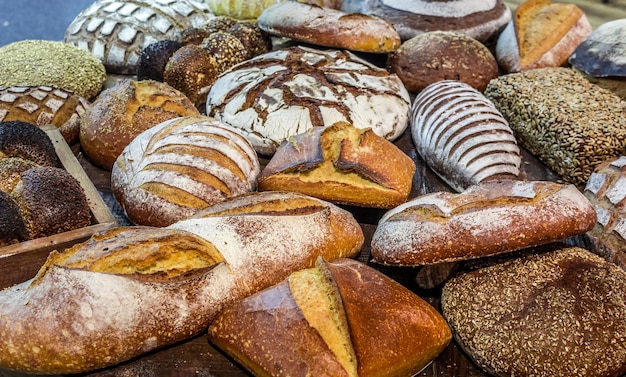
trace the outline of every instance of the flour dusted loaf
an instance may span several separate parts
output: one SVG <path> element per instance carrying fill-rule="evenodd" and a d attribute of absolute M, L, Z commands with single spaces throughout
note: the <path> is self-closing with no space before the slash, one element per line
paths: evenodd
<path fill-rule="evenodd" d="M 574 247 L 533 255 L 466 273 L 450 280 L 444 285 L 441 301 L 442 313 L 450 325 L 456 341 L 474 361 L 479 366 L 493 376 L 544 376 L 557 377 L 582 376 L 599 377 L 623 375 L 626 370 L 626 272 L 584 249 Z"/>
<path fill-rule="evenodd" d="M 550 0 L 525 0 L 515 11 L 513 18 L 499 36 L 496 46 L 496 57 L 502 69 L 506 72 L 517 72 L 546 67 L 555 67 L 567 65 L 568 59 L 580 43 L 585 40 L 591 32 L 592 28 L 583 11 L 577 5 L 557 2 L 554 3 Z"/>
<path fill-rule="evenodd" d="M 431 31 L 457 31 L 470 36 L 486 44 L 493 44 L 501 31 L 511 18 L 511 12 L 505 2 L 500 0 L 479 1 L 465 0 L 456 1 L 442 0 L 345 0 L 342 7 L 343 11 L 375 15 L 393 23 L 402 39 L 407 40 L 417 35 Z"/>
<path fill-rule="evenodd" d="M 120 81 L 100 94 L 81 119 L 80 130 L 80 142 L 83 151 L 94 165 L 106 170 L 111 170 L 115 161 L 125 147 L 137 136 L 144 131 L 166 120 L 183 116 L 199 115 L 199 111 L 194 105 L 184 94 L 165 83 L 151 80 L 137 81 L 127 78 Z"/>
<path fill-rule="evenodd" d="M 281 0 L 258 0 L 254 1 L 244 0 L 204 0 L 211 11 L 218 16 L 227 16 L 239 20 L 250 21 L 254 22 L 262 14 L 264 10 L 277 3 L 281 2 Z M 334 9 L 340 9 L 344 0 L 299 0 L 297 1 Z"/>
<path fill-rule="evenodd" d="M 591 175 L 583 191 L 585 195 L 594 206 L 597 214 L 597 221 L 595 226 L 587 235 L 595 246 L 594 251 L 609 261 L 617 264 L 624 269 L 626 268 L 626 157 L 621 157 L 609 159 L 598 166 Z"/>
<path fill-rule="evenodd" d="M 0 121 L 21 121 L 30 123 L 40 126 L 52 124 L 57 127 L 68 144 L 72 144 L 78 141 L 80 129 L 80 119 L 90 104 L 85 98 L 75 95 L 72 91 L 46 86 L 19 86 L 0 89 Z"/>
<path fill-rule="evenodd" d="M 452 80 L 443 80 L 429 85 L 415 98 L 411 110 L 411 133 L 416 149 L 430 168 L 455 190 L 460 192 L 470 186 L 487 180 L 500 179 L 516 179 L 520 174 L 521 155 L 513 132 L 502 115 L 484 95 L 467 84 Z"/>
<path fill-rule="evenodd" d="M 626 102 L 614 93 L 593 84 L 571 68 L 549 67 L 525 72 L 503 75 L 491 81 L 484 93 L 503 115 L 513 130 L 519 143 L 567 182 L 575 184 L 585 184 L 596 167 L 607 159 L 620 156 L 626 146 Z"/>
<path fill-rule="evenodd" d="M 286 1 L 277 3 L 264 10 L 257 20 L 258 26 L 263 30 L 272 34 L 320 46 L 374 53 L 387 53 L 396 50 L 401 44 L 400 38 L 393 24 L 381 18 L 360 13 L 347 13 L 339 10 L 293 1 Z"/>
<path fill-rule="evenodd" d="M 371 128 L 378 135 L 390 140 L 398 138 L 407 127 L 410 102 L 409 94 L 399 78 L 345 50 L 322 50 L 301 46 L 294 46 L 263 54 L 235 66 L 220 76 L 208 92 L 206 114 L 240 129 L 259 154 L 272 155 L 283 140 L 317 126 L 328 126 L 340 121 L 348 122 L 359 128 Z"/>
<path fill-rule="evenodd" d="M 90 371 L 119 363 L 150 351 L 201 333 L 225 306 L 285 279 L 293 271 L 312 267 L 319 256 L 331 261 L 341 257 L 353 257 L 363 244 L 363 233 L 350 213 L 323 201 L 293 194 L 272 194 L 270 199 L 261 194 L 235 200 L 218 213 L 182 222 L 168 228 L 143 227 L 139 226 L 116 228 L 94 235 L 91 239 L 62 252 L 53 252 L 35 278 L 0 292 L 0 367 L 28 373 L 64 374 Z"/>
<path fill-rule="evenodd" d="M 415 375 L 441 352 L 451 340 L 450 330 L 439 312 L 415 294 L 376 270 L 358 261 L 344 258 L 329 262 L 319 259 L 314 268 L 297 271 L 280 283 L 227 307 L 209 327 L 209 339 L 234 358 L 255 375 L 331 376 L 406 376 Z"/>
<path fill-rule="evenodd" d="M 328 127 L 317 127 L 284 141 L 259 175 L 259 190 L 282 190 L 299 192 L 336 203 L 375 208 L 392 208 L 406 201 L 411 190 L 413 177 L 416 167 L 412 159 L 389 141 L 377 135 L 370 129 L 358 129 L 348 123 L 340 122 Z"/>
<path fill-rule="evenodd" d="M 77 15 L 68 27 L 64 36 L 64 41 L 68 44 L 80 48 L 89 52 L 103 63 L 109 73 L 124 74 L 135 74 L 142 49 L 150 44 L 160 40 L 177 40 L 185 28 L 198 27 L 214 16 L 201 1 L 187 0 L 142 0 L 130 2 L 115 0 L 96 0 L 87 8 Z"/>
<path fill-rule="evenodd" d="M 548 243 L 585 233 L 593 228 L 597 216 L 592 205 L 575 186 L 546 181 L 526 181 L 504 180 L 484 182 L 470 187 L 461 193 L 437 192 L 420 196 L 387 212 L 380 220 L 371 242 L 371 253 L 374 261 L 382 264 L 407 266 L 422 265 L 484 257 Z"/>
<path fill-rule="evenodd" d="M 126 147 L 113 166 L 111 178 L 111 185 L 114 196 L 131 222 L 142 225 L 165 226 L 190 216 L 199 210 L 229 198 L 256 190 L 260 164 L 256 153 L 248 141 L 235 129 L 207 116 L 198 115 L 175 118 L 156 125 L 140 134 Z"/>

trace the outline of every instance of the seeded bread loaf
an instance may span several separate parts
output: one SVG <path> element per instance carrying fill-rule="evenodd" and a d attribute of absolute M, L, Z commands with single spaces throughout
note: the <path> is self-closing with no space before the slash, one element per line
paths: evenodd
<path fill-rule="evenodd" d="M 581 248 L 565 248 L 494 265 L 463 274 L 445 283 L 441 299 L 442 313 L 450 325 L 456 341 L 476 364 L 493 376 L 542 376 L 559 377 L 582 376 L 596 377 L 621 376 L 626 370 L 626 273 L 616 266 Z"/>
<path fill-rule="evenodd" d="M 232 197 L 250 192 L 256 189 L 260 166 L 258 158 L 250 143 L 233 128 L 206 116 L 193 116 L 174 118 L 156 125 L 137 136 L 123 151 L 113 167 L 111 175 L 111 188 L 116 199 L 130 221 L 136 224 L 156 226 L 166 226 L 190 216 L 202 209 Z"/>
<path fill-rule="evenodd" d="M 413 177 L 416 167 L 414 161 L 392 143 L 376 134 L 370 129 L 358 129 L 348 123 L 340 122 L 326 128 L 316 127 L 283 142 L 259 176 L 259 190 L 281 190 L 298 192 L 336 203 L 375 208 L 392 208 L 406 201 L 411 190 Z"/>
<path fill-rule="evenodd" d="M 264 10 L 257 20 L 257 24 L 262 30 L 275 35 L 320 46 L 357 51 L 375 53 L 387 53 L 396 50 L 400 45 L 400 37 L 393 25 L 388 21 L 375 16 L 358 13 L 347 13 L 334 9 L 293 1 L 288 1 L 276 3 Z"/>
<path fill-rule="evenodd" d="M 270 199 L 261 194 L 239 199 L 201 218 L 187 220 L 169 228 L 136 227 L 120 227 L 95 235 L 89 240 L 60 253 L 53 253 L 34 279 L 0 291 L 0 367 L 17 371 L 41 374 L 66 374 L 88 371 L 116 364 L 157 348 L 171 344 L 205 331 L 211 321 L 226 305 L 283 280 L 293 271 L 312 267 L 320 255 L 328 260 L 354 256 L 362 245 L 363 235 L 358 224 L 349 213 L 323 201 L 293 194 L 272 194 Z"/>
<path fill-rule="evenodd" d="M 328 376 L 410 376 L 416 374 L 436 357 L 447 345 L 451 338 L 450 330 L 440 314 L 424 300 L 381 273 L 357 261 L 345 259 L 328 262 L 319 259 L 315 268 L 297 271 L 280 283 L 227 307 L 209 327 L 209 339 L 256 375 Z"/>
<path fill-rule="evenodd" d="M 508 252 L 561 240 L 587 232 L 595 226 L 596 214 L 593 207 L 581 192 L 574 185 L 564 185 L 547 181 L 523 181 L 508 180 L 485 182 L 472 186 L 459 194 L 453 194 L 443 191 L 420 196 L 387 212 L 381 219 L 371 241 L 371 253 L 374 261 L 380 264 L 406 266 L 423 265 L 484 257 Z"/>
<path fill-rule="evenodd" d="M 460 192 L 470 186 L 487 180 L 500 179 L 516 179 L 520 173 L 521 155 L 513 132 L 502 115 L 484 95 L 466 83 L 450 80 L 443 80 L 429 85 L 415 98 L 411 110 L 411 133 L 416 149 L 430 168 L 454 189 Z"/>
<path fill-rule="evenodd" d="M 612 92 L 592 84 L 580 74 L 569 68 L 552 67 L 532 70 L 525 72 L 503 75 L 491 81 L 484 94 L 496 107 L 508 122 L 514 132 L 519 143 L 567 182 L 584 185 L 595 168 L 601 163 L 610 158 L 619 157 L 626 148 L 626 102 Z"/>

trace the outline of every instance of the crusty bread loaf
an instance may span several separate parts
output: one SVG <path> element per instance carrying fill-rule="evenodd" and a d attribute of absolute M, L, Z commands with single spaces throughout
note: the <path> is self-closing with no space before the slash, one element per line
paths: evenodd
<path fill-rule="evenodd" d="M 397 76 L 362 59 L 347 50 L 323 50 L 301 46 L 294 46 L 263 54 L 235 66 L 220 76 L 210 89 L 207 99 L 206 114 L 242 130 L 245 136 L 260 154 L 272 155 L 283 140 L 317 126 L 328 126 L 340 121 L 346 121 L 358 128 L 372 128 L 376 134 L 393 141 L 401 135 L 408 125 L 408 115 L 410 104 L 410 96 Z"/>
<path fill-rule="evenodd" d="M 400 45 L 400 37 L 392 24 L 386 20 L 372 15 L 367 15 L 360 13 L 348 13 L 338 10 L 295 1 L 287 1 L 277 3 L 265 9 L 257 19 L 257 24 L 262 30 L 275 35 L 309 43 L 314 45 L 372 53 L 387 53 L 396 50 Z"/>
<path fill-rule="evenodd" d="M 123 79 L 100 94 L 81 119 L 80 132 L 80 141 L 82 149 L 93 164 L 106 170 L 111 170 L 115 161 L 125 147 L 138 135 L 149 128 L 167 120 L 183 116 L 198 115 L 199 111 L 185 95 L 168 84 L 151 80 L 137 81 L 130 79 Z"/>
<path fill-rule="evenodd" d="M 564 185 L 547 181 L 525 181 L 506 180 L 485 182 L 470 187 L 459 194 L 440 192 L 422 195 L 386 213 L 380 221 L 371 241 L 371 251 L 374 262 L 390 265 L 421 265 L 476 258 L 503 253 L 560 240 L 587 232 L 595 226 L 596 214 L 593 207 L 580 191 L 574 185 Z"/>
<path fill-rule="evenodd" d="M 209 339 L 241 363 L 256 375 L 287 376 L 409 376 L 417 373 L 443 351 L 451 339 L 450 330 L 440 314 L 421 298 L 384 275 L 360 262 L 348 259 L 339 259 L 333 262 L 319 260 L 315 268 L 295 272 L 285 281 L 227 307 L 209 327 Z"/>
<path fill-rule="evenodd" d="M 61 167 L 61 163 L 57 155 L 52 141 L 44 131 L 32 123 L 21 121 L 9 121 L 5 122 L 0 122 L 0 158 L 15 157 L 34 162 L 36 165 L 47 166 Z"/>
<path fill-rule="evenodd" d="M 221 214 L 186 220 L 169 228 L 137 227 L 116 228 L 94 236 L 89 240 L 60 253 L 53 253 L 35 278 L 0 292 L 0 367 L 30 373 L 62 374 L 83 372 L 119 363 L 159 347 L 171 344 L 204 331 L 213 319 L 226 305 L 283 280 L 293 271 L 312 267 L 319 255 L 329 260 L 355 256 L 364 241 L 358 222 L 349 213 L 323 201 L 293 194 L 271 194 L 271 200 L 260 194 L 222 206 Z"/>
<path fill-rule="evenodd" d="M 582 248 L 566 248 L 537 255 L 533 255 L 466 273 L 450 280 L 444 286 L 441 300 L 442 312 L 452 329 L 455 339 L 476 364 L 493 376 L 539 376 L 560 377 L 583 376 L 595 377 L 620 376 L 626 371 L 626 272 Z"/>
<path fill-rule="evenodd" d="M 429 85 L 442 80 L 456 80 L 467 84 L 479 91 L 483 92 L 490 80 L 498 76 L 498 66 L 495 58 L 486 46 L 468 35 L 454 31 L 434 31 L 421 34 L 406 41 L 395 51 L 390 53 L 387 63 L 388 70 L 398 75 L 409 92 L 419 93 Z"/>
<path fill-rule="evenodd" d="M 513 18 L 501 33 L 496 46 L 496 57 L 500 65 L 505 72 L 517 72 L 546 67 L 556 67 L 566 65 L 569 58 L 576 48 L 591 33 L 592 28 L 583 11 L 576 4 L 554 3 L 550 0 L 525 0 L 515 11 Z"/>
<path fill-rule="evenodd" d="M 260 169 L 260 163 L 254 150 L 247 140 L 233 128 L 206 116 L 198 115 L 172 119 L 158 124 L 142 133 L 127 146 L 117 160 L 112 170 L 111 183 L 113 194 L 130 221 L 136 224 L 158 226 L 166 226 L 190 216 L 202 209 L 229 198 L 255 190 Z"/>
<path fill-rule="evenodd" d="M 21 121 L 30 123 L 40 126 L 51 124 L 55 125 L 60 131 L 66 142 L 70 145 L 78 141 L 80 129 L 80 119 L 90 105 L 88 101 L 68 90 L 60 89 L 47 86 L 20 86 L 0 89 L 0 121 Z"/>
<path fill-rule="evenodd" d="M 392 208 L 406 201 L 411 190 L 413 177 L 416 167 L 414 161 L 391 142 L 376 134 L 370 129 L 359 129 L 346 122 L 340 122 L 328 127 L 317 127 L 284 141 L 259 175 L 259 190 L 281 190 L 299 192 L 336 203 L 375 208 Z"/>
<path fill-rule="evenodd" d="M 516 139 L 508 123 L 499 111 L 482 93 L 461 81 L 443 80 L 429 85 L 415 98 L 411 110 L 411 133 L 416 149 L 430 168 L 455 190 L 459 192 L 474 184 L 493 179 L 516 179 L 520 173 L 521 155 Z"/>

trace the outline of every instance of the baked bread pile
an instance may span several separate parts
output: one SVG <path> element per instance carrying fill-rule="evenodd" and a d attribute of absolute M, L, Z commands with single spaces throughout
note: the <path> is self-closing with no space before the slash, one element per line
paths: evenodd
<path fill-rule="evenodd" d="M 35 125 L 19 121 L 0 122 L 0 196 L 0 211 L 1 215 L 0 246 L 31 240 L 85 227 L 91 225 L 91 211 L 81 184 L 69 173 L 62 168 L 51 140 L 45 132 Z"/>

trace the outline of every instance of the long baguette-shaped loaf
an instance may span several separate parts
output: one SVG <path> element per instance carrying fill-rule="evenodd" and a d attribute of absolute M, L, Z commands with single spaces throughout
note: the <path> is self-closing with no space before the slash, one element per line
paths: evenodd
<path fill-rule="evenodd" d="M 420 196 L 386 213 L 381 219 L 372 239 L 371 246 L 372 257 L 376 262 L 391 265 L 423 265 L 488 256 L 553 242 L 584 233 L 593 228 L 597 216 L 592 205 L 575 186 L 545 181 L 527 181 L 505 180 L 485 182 L 471 187 L 459 194 L 440 192 Z"/>
<path fill-rule="evenodd" d="M 168 228 L 140 227 L 124 227 L 110 230 L 60 253 L 53 252 L 35 278 L 0 292 L 0 367 L 23 372 L 47 374 L 77 373 L 110 366 L 157 348 L 177 342 L 204 331 L 217 314 L 228 304 L 281 281 L 293 271 L 311 267 L 320 256 L 330 260 L 354 256 L 362 246 L 363 234 L 356 220 L 347 212 L 329 203 L 300 195 L 284 193 L 272 193 L 240 197 L 203 217 L 178 223 Z"/>

